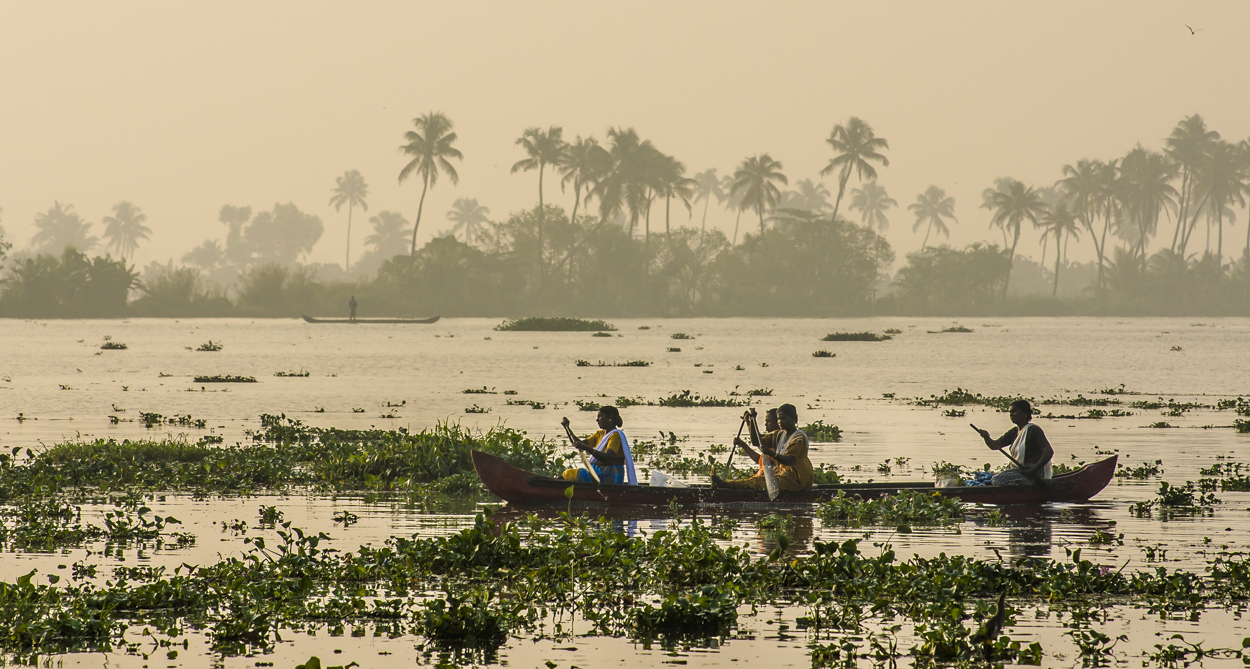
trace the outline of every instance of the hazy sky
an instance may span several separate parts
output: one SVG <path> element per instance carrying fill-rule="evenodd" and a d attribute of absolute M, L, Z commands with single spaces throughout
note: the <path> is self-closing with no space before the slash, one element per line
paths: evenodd
<path fill-rule="evenodd" d="M 449 226 L 444 213 L 456 197 L 476 197 L 498 218 L 536 203 L 536 173 L 509 174 L 520 154 L 513 142 L 527 126 L 561 124 L 567 138 L 630 126 L 695 172 L 711 167 L 730 172 L 746 156 L 769 151 L 791 179 L 814 178 L 832 155 L 824 141 L 834 124 L 859 115 L 891 143 L 880 181 L 899 202 L 887 235 L 900 257 L 920 244 L 905 206 L 932 183 L 956 197 L 955 245 L 993 238 L 979 193 L 1001 175 L 1047 185 L 1078 158 L 1117 158 L 1138 142 L 1155 149 L 1181 117 L 1198 112 L 1229 140 L 1250 137 L 1250 2 L 670 2 L 612 2 L 534 2 L 0 2 L 0 222 L 20 248 L 29 244 L 35 214 L 60 199 L 97 224 L 119 200 L 131 200 L 146 211 L 154 237 L 136 256 L 139 263 L 178 257 L 207 238 L 226 238 L 216 212 L 226 203 L 263 209 L 288 201 L 322 218 L 327 231 L 309 260 L 342 263 L 346 222 L 327 203 L 336 175 L 359 168 L 370 185 L 370 214 L 389 209 L 414 217 L 420 182 L 397 183 L 402 135 L 419 113 L 440 109 L 453 120 L 463 154 L 458 187 L 442 179 L 427 199 L 420 243 Z M 359 216 L 353 226 L 353 256 L 361 249 L 369 225 Z M 714 210 L 708 222 L 731 230 L 733 216 Z M 1037 233 L 1027 231 L 1021 249 L 1037 256 Z M 549 200 L 570 206 L 551 180 Z"/>

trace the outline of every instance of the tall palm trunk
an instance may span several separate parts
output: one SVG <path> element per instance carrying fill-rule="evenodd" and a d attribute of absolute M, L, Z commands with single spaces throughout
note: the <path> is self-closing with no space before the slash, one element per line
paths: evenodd
<path fill-rule="evenodd" d="M 839 184 L 839 189 L 832 215 L 831 220 L 836 221 L 841 201 L 843 197 L 846 185 L 849 180 L 850 172 L 849 165 L 846 170 L 840 175 Z"/>
<path fill-rule="evenodd" d="M 1217 211 L 1217 225 L 1218 229 L 1217 238 L 1217 257 L 1219 262 L 1219 266 L 1222 267 L 1222 236 L 1223 228 L 1222 213 L 1223 207 L 1221 206 Z"/>
<path fill-rule="evenodd" d="M 349 201 L 349 216 L 347 228 L 346 253 L 344 271 L 346 272 L 350 271 L 350 251 L 351 229 L 352 215 L 354 203 Z"/>
<path fill-rule="evenodd" d="M 736 247 L 736 241 L 738 234 L 741 215 L 742 210 L 743 209 L 739 208 L 735 221 L 734 236 L 732 245 Z"/>
<path fill-rule="evenodd" d="M 1170 249 L 1175 252 L 1183 222 L 1187 218 L 1188 208 L 1192 195 L 1192 185 L 1188 167 L 1183 169 L 1182 178 L 1181 196 L 1178 211 L 1178 220 L 1174 231 L 1174 235 Z"/>
<path fill-rule="evenodd" d="M 671 234 L 670 225 L 670 213 L 671 195 L 666 195 L 665 218 L 665 225 L 666 235 Z"/>
<path fill-rule="evenodd" d="M 701 229 L 700 238 L 700 246 L 702 246 L 704 241 L 705 234 L 706 228 L 706 219 L 709 203 L 710 205 L 710 196 L 705 199 L 705 208 L 702 217 Z"/>
<path fill-rule="evenodd" d="M 1004 289 L 1003 296 L 1004 302 L 1007 298 L 1007 294 L 1012 270 L 1014 263 L 1014 258 L 1020 235 L 1020 225 L 1015 225 L 1015 232 L 1012 244 L 1010 248 L 1008 274 L 1004 284 Z"/>
<path fill-rule="evenodd" d="M 575 201 L 572 210 L 572 215 L 570 219 L 570 223 L 576 224 L 576 217 L 580 202 L 580 192 L 581 184 L 580 179 L 576 179 L 574 184 L 575 192 Z"/>
<path fill-rule="evenodd" d="M 539 201 L 538 224 L 538 250 L 537 248 L 540 286 L 544 283 L 545 275 L 545 271 L 543 257 L 543 228 L 545 211 L 544 208 L 543 185 L 543 180 L 545 165 L 541 160 L 539 163 L 539 181 L 538 185 Z"/>
<path fill-rule="evenodd" d="M 1054 281 L 1052 291 L 1052 298 L 1057 297 L 1057 289 L 1059 278 L 1061 255 L 1061 232 L 1057 231 L 1056 236 L 1056 251 L 1055 260 Z"/>
<path fill-rule="evenodd" d="M 1193 214 L 1185 232 L 1182 237 L 1180 248 L 1181 254 L 1183 258 L 1193 231 L 1196 227 L 1197 219 L 1210 197 L 1210 188 L 1207 193 L 1193 210 Z"/>
<path fill-rule="evenodd" d="M 923 251 L 927 246 L 927 240 L 931 232 L 932 226 L 932 221 L 930 221 L 929 225 L 926 231 L 926 236 L 922 242 L 921 251 Z"/>
<path fill-rule="evenodd" d="M 763 204 L 761 203 L 757 208 L 757 212 L 759 217 L 760 235 L 762 241 L 764 236 L 765 230 L 765 225 L 763 211 Z"/>
<path fill-rule="evenodd" d="M 429 185 L 429 177 L 425 178 L 421 197 L 419 203 L 418 211 L 414 225 L 411 254 L 412 257 L 415 257 L 417 234 L 422 214 L 424 201 Z"/>

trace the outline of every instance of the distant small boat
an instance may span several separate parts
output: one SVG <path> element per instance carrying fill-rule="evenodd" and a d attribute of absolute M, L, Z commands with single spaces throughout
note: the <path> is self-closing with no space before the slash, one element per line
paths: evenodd
<path fill-rule="evenodd" d="M 359 318 L 355 319 L 343 318 L 315 318 L 304 315 L 303 318 L 307 323 L 318 324 L 431 324 L 437 322 L 441 316 L 436 316 L 428 318 L 420 319 L 386 318 Z"/>

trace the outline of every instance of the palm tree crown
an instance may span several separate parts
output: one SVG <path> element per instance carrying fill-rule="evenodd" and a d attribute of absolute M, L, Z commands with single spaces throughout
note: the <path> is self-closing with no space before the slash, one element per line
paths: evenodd
<path fill-rule="evenodd" d="M 1079 237 L 1080 228 L 1076 214 L 1069 209 L 1067 203 L 1061 202 L 1059 204 L 1043 212 L 1038 224 L 1043 230 L 1043 236 L 1050 236 L 1054 237 L 1056 247 L 1055 258 L 1054 281 L 1052 292 L 1052 297 L 1056 296 L 1062 257 L 1065 247 L 1065 238 Z"/>
<path fill-rule="evenodd" d="M 104 217 L 101 221 L 107 225 L 103 237 L 108 240 L 107 248 L 116 249 L 123 260 L 133 256 L 141 240 L 147 240 L 152 231 L 144 224 L 147 218 L 140 208 L 127 201 L 123 201 L 113 207 L 113 215 Z"/>
<path fill-rule="evenodd" d="M 88 252 L 97 245 L 98 239 L 90 233 L 91 223 L 85 221 L 75 212 L 72 204 L 62 206 L 57 200 L 48 211 L 36 215 L 35 224 L 38 229 L 31 241 L 40 251 L 58 253 L 68 245 L 81 252 Z"/>
<path fill-rule="evenodd" d="M 780 197 L 780 191 L 776 184 L 788 185 L 788 179 L 781 171 L 783 167 L 782 163 L 773 159 L 767 153 L 746 158 L 735 172 L 730 190 L 732 194 L 741 196 L 739 209 L 754 209 L 758 215 L 761 235 L 764 231 L 764 212 L 775 208 Z"/>
<path fill-rule="evenodd" d="M 562 177 L 561 186 L 572 183 L 575 199 L 570 221 L 576 222 L 577 212 L 582 200 L 583 188 L 590 192 L 611 168 L 611 157 L 594 137 L 583 138 L 579 136 L 567 146 L 559 166 Z"/>
<path fill-rule="evenodd" d="M 453 236 L 463 233 L 464 243 L 471 245 L 477 240 L 485 226 L 489 221 L 489 208 L 481 205 L 473 198 L 460 198 L 455 201 L 446 215 L 447 219 L 455 224 L 451 231 Z"/>
<path fill-rule="evenodd" d="M 846 186 L 852 171 L 856 172 L 858 180 L 875 179 L 877 174 L 870 161 L 878 162 L 884 167 L 889 167 L 889 160 L 878 151 L 889 148 L 887 139 L 877 137 L 869 125 L 857 117 L 851 117 L 845 125 L 835 125 L 827 142 L 836 154 L 821 171 L 821 176 L 827 176 L 835 171 L 839 171 L 839 185 L 837 197 L 834 206 L 833 217 L 836 218 Z"/>
<path fill-rule="evenodd" d="M 454 185 L 459 182 L 458 172 L 448 159 L 463 159 L 461 152 L 453 146 L 458 136 L 452 130 L 453 124 L 443 113 L 432 111 L 412 120 L 416 130 L 408 130 L 404 136 L 407 143 L 399 147 L 400 152 L 413 157 L 400 172 L 398 179 L 401 184 L 414 172 L 421 176 L 423 188 L 413 229 L 411 254 L 415 256 L 417 236 L 426 193 L 437 181 L 440 172 L 445 172 Z"/>
<path fill-rule="evenodd" d="M 537 127 L 527 128 L 515 143 L 523 148 L 527 157 L 515 163 L 511 168 L 511 172 L 538 170 L 539 174 L 538 189 L 539 200 L 538 215 L 538 257 L 540 276 L 544 273 L 543 248 L 544 201 L 543 192 L 543 182 L 545 167 L 550 164 L 557 165 L 564 161 L 566 145 L 562 138 L 562 128 L 554 125 L 545 130 Z"/>
<path fill-rule="evenodd" d="M 401 253 L 407 245 L 406 230 L 408 223 L 400 213 L 392 211 L 382 211 L 368 220 L 373 226 L 374 233 L 365 238 L 365 245 L 372 247 L 375 253 L 382 258 L 390 258 Z"/>
<path fill-rule="evenodd" d="M 923 194 L 918 195 L 915 203 L 908 206 L 908 210 L 915 212 L 916 220 L 912 231 L 916 231 L 922 225 L 928 224 L 927 231 L 921 246 L 922 251 L 927 245 L 927 241 L 931 232 L 936 228 L 939 235 L 949 238 L 949 230 L 945 223 L 944 219 L 957 220 L 954 214 L 954 198 L 947 196 L 945 191 L 932 184 Z"/>
<path fill-rule="evenodd" d="M 875 180 L 870 180 L 860 188 L 852 189 L 849 209 L 861 211 L 861 223 L 882 233 L 888 229 L 889 221 L 885 214 L 885 210 L 898 205 L 897 201 L 887 195 L 886 189 Z"/>
<path fill-rule="evenodd" d="M 996 226 L 1002 229 L 1005 237 L 1010 237 L 1009 262 L 1013 262 L 1021 231 L 1021 225 L 1024 220 L 1029 220 L 1037 227 L 1040 215 L 1046 211 L 1046 204 L 1034 188 L 1026 186 L 1018 180 L 1009 179 L 1004 181 L 1000 179 L 997 190 L 985 191 L 986 204 L 995 211 L 991 219 L 991 226 Z M 1004 283 L 1004 297 L 1010 277 L 1008 273 L 1008 281 Z"/>
<path fill-rule="evenodd" d="M 355 207 L 360 207 L 364 213 L 368 211 L 368 187 L 359 170 L 353 169 L 336 178 L 336 185 L 329 203 L 334 206 L 337 213 L 345 203 L 349 208 L 345 262 L 344 268 L 346 272 L 350 267 L 350 247 L 352 212 Z"/>

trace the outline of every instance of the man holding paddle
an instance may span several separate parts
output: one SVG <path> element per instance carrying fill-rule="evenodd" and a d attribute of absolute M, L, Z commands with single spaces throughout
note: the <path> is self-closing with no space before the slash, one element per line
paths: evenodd
<path fill-rule="evenodd" d="M 1008 416 L 1016 426 L 997 439 L 993 439 L 988 431 L 970 424 L 990 448 L 1004 453 L 1016 467 L 995 474 L 991 485 L 1021 485 L 1032 483 L 1043 485 L 1052 478 L 1052 460 L 1054 452 L 1041 427 L 1031 423 L 1032 407 L 1028 401 L 1022 399 L 1011 403 Z"/>
<path fill-rule="evenodd" d="M 761 450 L 757 453 L 738 436 L 734 441 L 735 446 L 761 465 L 761 472 L 754 476 L 742 479 L 726 481 L 712 473 L 712 487 L 766 489 L 769 475 L 774 479 L 779 491 L 801 491 L 813 486 L 813 468 L 808 455 L 808 442 L 806 434 L 797 428 L 797 409 L 791 404 L 782 404 L 777 410 L 778 431 L 760 435 L 755 425 L 754 416 L 749 412 L 743 416 L 751 429 L 752 443 Z"/>

